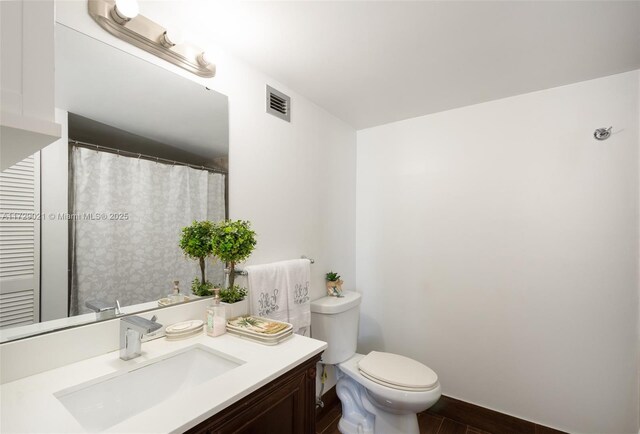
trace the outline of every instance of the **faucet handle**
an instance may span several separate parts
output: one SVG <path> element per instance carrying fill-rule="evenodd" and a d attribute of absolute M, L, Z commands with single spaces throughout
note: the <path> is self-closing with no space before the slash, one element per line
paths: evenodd
<path fill-rule="evenodd" d="M 117 298 L 115 302 L 116 306 L 116 315 L 123 315 L 120 303 L 118 299 Z"/>
<path fill-rule="evenodd" d="M 132 315 L 130 316 L 126 316 L 121 319 L 121 325 L 125 325 L 136 330 L 142 334 L 146 334 L 151 333 L 163 327 L 161 323 L 156 322 L 157 317 L 154 315 L 150 320 L 136 315 Z"/>

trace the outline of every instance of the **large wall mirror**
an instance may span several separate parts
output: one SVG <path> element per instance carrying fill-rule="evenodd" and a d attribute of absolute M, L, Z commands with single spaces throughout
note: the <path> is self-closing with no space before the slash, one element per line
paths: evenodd
<path fill-rule="evenodd" d="M 173 303 L 192 301 L 191 281 L 200 275 L 198 263 L 186 257 L 179 246 L 181 229 L 197 220 L 220 221 L 227 215 L 228 117 L 227 97 L 172 72 L 62 25 L 56 24 L 56 116 L 67 133 L 64 138 L 0 173 L 0 235 L 0 337 L 2 342 L 113 317 L 119 313 L 133 313 Z M 223 264 L 207 262 L 207 281 L 224 283 Z M 168 298 L 176 281 L 186 298 Z"/>

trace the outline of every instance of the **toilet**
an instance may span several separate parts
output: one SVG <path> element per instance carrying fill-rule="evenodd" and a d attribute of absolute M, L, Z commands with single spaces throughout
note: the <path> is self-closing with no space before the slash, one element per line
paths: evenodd
<path fill-rule="evenodd" d="M 311 302 L 311 329 L 312 337 L 327 342 L 328 346 L 322 357 L 322 363 L 335 365 L 338 379 L 336 387 L 337 394 L 342 404 L 342 416 L 339 422 L 339 431 L 344 434 L 419 434 L 417 414 L 427 409 L 437 402 L 441 394 L 441 390 L 436 373 L 421 363 L 404 356 L 388 353 L 373 351 L 366 355 L 356 353 L 361 296 L 358 292 L 345 291 L 340 298 L 327 296 Z"/>

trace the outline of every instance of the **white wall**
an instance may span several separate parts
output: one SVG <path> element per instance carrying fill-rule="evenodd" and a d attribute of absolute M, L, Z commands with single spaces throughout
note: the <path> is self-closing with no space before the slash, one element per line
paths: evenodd
<path fill-rule="evenodd" d="M 357 287 L 363 294 L 360 350 L 382 349 L 416 358 L 438 372 L 444 394 L 567 431 L 591 433 L 638 433 L 638 221 L 639 71 L 627 73 L 426 116 L 357 132 Z M 604 143 L 592 139 L 594 128 L 614 126 L 614 135 Z"/>
<path fill-rule="evenodd" d="M 45 321 L 68 317 L 68 241 L 69 224 L 68 220 L 56 218 L 58 214 L 65 214 L 69 211 L 68 202 L 68 130 L 67 111 L 55 109 L 55 121 L 61 125 L 61 139 L 47 146 L 41 150 L 41 213 L 47 217 L 41 220 L 41 239 L 40 246 L 41 256 L 40 285 L 41 321 Z M 48 216 L 54 214 L 54 219 Z"/>

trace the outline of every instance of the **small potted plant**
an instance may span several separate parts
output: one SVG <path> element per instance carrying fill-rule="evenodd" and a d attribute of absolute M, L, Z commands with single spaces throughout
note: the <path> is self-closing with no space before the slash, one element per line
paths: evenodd
<path fill-rule="evenodd" d="M 211 221 L 194 221 L 191 225 L 183 228 L 179 245 L 187 257 L 198 260 L 201 273 L 201 279 L 194 278 L 191 289 L 194 294 L 200 296 L 208 296 L 212 294 L 213 284 L 206 280 L 205 271 L 205 259 L 213 255 L 213 250 L 211 242 L 212 232 L 214 225 Z"/>
<path fill-rule="evenodd" d="M 250 227 L 250 222 L 239 220 L 235 221 L 229 220 L 225 220 L 214 225 L 211 236 L 211 243 L 213 254 L 227 264 L 229 275 L 229 282 L 228 287 L 233 289 L 235 280 L 235 267 L 237 263 L 246 260 L 252 252 L 256 244 L 255 232 Z"/>
<path fill-rule="evenodd" d="M 227 319 L 249 314 L 249 308 L 247 296 L 247 289 L 234 284 L 228 288 L 220 290 L 220 301 L 226 305 L 226 313 Z"/>
<path fill-rule="evenodd" d="M 342 286 L 343 282 L 338 274 L 332 271 L 326 273 L 326 282 L 327 280 L 326 286 L 328 295 L 331 296 L 342 297 Z"/>

